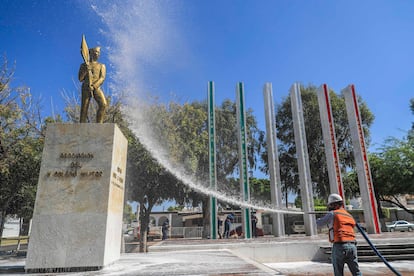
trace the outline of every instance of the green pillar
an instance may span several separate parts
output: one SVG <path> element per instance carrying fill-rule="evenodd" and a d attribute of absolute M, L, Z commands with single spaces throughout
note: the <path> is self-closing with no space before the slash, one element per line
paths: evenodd
<path fill-rule="evenodd" d="M 210 187 L 211 190 L 215 191 L 217 190 L 216 167 L 216 155 L 215 132 L 215 112 L 214 89 L 214 82 L 210 81 L 208 84 L 208 116 L 209 138 L 209 165 Z M 217 239 L 218 230 L 217 227 L 217 199 L 213 196 L 210 195 L 210 234 L 211 239 Z"/>
<path fill-rule="evenodd" d="M 242 197 L 243 202 L 250 202 L 250 195 L 248 173 L 247 153 L 246 124 L 246 116 L 244 102 L 244 86 L 242 82 L 238 83 L 236 88 L 237 106 L 237 110 L 239 145 L 239 155 L 240 178 L 240 182 Z M 250 209 L 246 207 L 242 207 L 242 215 L 243 233 L 245 233 L 245 239 L 252 239 L 251 222 L 251 218 Z"/>

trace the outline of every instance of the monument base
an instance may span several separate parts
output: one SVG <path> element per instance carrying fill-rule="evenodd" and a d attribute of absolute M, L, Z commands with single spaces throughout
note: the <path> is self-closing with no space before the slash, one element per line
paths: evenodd
<path fill-rule="evenodd" d="M 126 167 L 127 141 L 119 129 L 115 124 L 48 124 L 40 172 L 25 270 L 29 272 L 50 272 L 98 270 L 120 258 L 124 196 L 124 184 Z"/>

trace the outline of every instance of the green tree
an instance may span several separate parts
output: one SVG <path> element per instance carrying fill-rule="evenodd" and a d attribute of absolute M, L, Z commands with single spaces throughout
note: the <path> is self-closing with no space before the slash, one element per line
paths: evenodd
<path fill-rule="evenodd" d="M 329 193 L 329 182 L 320 120 L 319 109 L 316 91 L 317 87 L 310 85 L 306 87 L 301 86 L 301 93 L 309 158 L 310 167 L 314 193 L 322 198 L 326 198 Z M 277 130 L 277 134 L 280 144 L 278 144 L 282 184 L 282 188 L 286 195 L 289 190 L 298 193 L 299 184 L 295 143 L 290 98 L 288 95 L 277 107 L 276 120 Z M 354 166 L 352 147 L 352 142 L 349 133 L 349 129 L 344 100 L 343 95 L 338 95 L 330 91 L 331 104 L 335 125 L 339 155 L 343 171 Z M 362 121 L 363 128 L 367 144 L 369 143 L 369 126 L 372 124 L 374 117 L 363 100 L 359 96 L 358 100 Z M 267 171 L 267 159 L 262 160 L 266 165 L 261 170 Z"/>
<path fill-rule="evenodd" d="M 172 159 L 173 159 L 177 166 L 183 166 L 188 175 L 200 183 L 204 183 L 208 187 L 209 164 L 207 112 L 207 106 L 206 102 L 193 102 L 181 105 L 176 103 L 171 103 L 166 111 L 170 113 L 169 120 L 164 120 L 170 122 L 175 131 L 171 133 L 168 143 Z M 218 189 L 232 195 L 239 195 L 239 186 L 235 190 L 231 182 L 233 175 L 238 172 L 239 158 L 238 150 L 236 104 L 229 100 L 225 100 L 221 105 L 216 107 L 215 111 L 216 121 L 216 154 L 217 169 Z M 257 123 L 252 111 L 250 108 L 246 113 L 246 120 L 248 143 L 248 159 L 252 174 L 258 163 L 258 157 L 262 148 L 264 133 L 257 128 Z M 186 189 L 184 200 L 195 206 L 202 205 L 205 230 L 203 236 L 206 237 L 208 226 L 209 228 L 209 203 L 208 196 Z"/>
<path fill-rule="evenodd" d="M 133 135 L 128 137 L 129 146 L 128 151 L 127 173 L 126 180 L 127 199 L 131 201 L 136 201 L 140 206 L 140 212 L 139 216 L 140 220 L 140 252 L 147 252 L 146 239 L 147 241 L 147 230 L 150 220 L 150 215 L 154 206 L 160 204 L 165 200 L 173 200 L 177 198 L 176 193 L 182 190 L 180 183 L 174 176 L 161 166 L 158 163 Z"/>
<path fill-rule="evenodd" d="M 370 161 L 372 177 L 375 184 L 375 192 L 377 193 L 379 200 L 391 203 L 398 207 L 399 207 L 410 213 L 414 214 L 414 211 L 408 209 L 399 199 L 399 195 L 414 194 L 414 140 L 406 138 L 401 139 L 391 138 L 387 139 L 380 152 L 370 155 Z"/>
<path fill-rule="evenodd" d="M 40 120 L 40 111 L 39 104 L 33 98 L 28 88 L 24 87 L 12 87 L 11 84 L 14 70 L 8 67 L 7 59 L 4 57 L 0 75 L 0 185 L 0 236 L 2 235 L 5 219 L 8 214 L 16 214 L 25 218 L 30 217 L 33 209 L 38 175 L 40 166 L 41 153 L 43 145 L 43 127 Z"/>
<path fill-rule="evenodd" d="M 254 200 L 269 204 L 271 203 L 271 199 L 270 180 L 268 179 L 261 179 L 253 177 L 250 177 L 249 180 L 250 188 L 250 192 L 251 196 Z"/>
<path fill-rule="evenodd" d="M 127 203 L 124 204 L 123 221 L 126 222 L 128 224 L 130 224 L 136 217 L 136 216 L 133 211 L 131 205 Z"/>
<path fill-rule="evenodd" d="M 239 170 L 239 163 L 237 124 L 237 115 L 235 102 L 226 99 L 216 110 L 216 128 L 217 160 L 217 166 L 218 170 L 217 175 L 219 179 L 225 179 L 238 172 Z M 248 145 L 247 146 L 248 155 L 247 156 L 250 170 L 248 175 L 252 176 L 254 171 L 258 168 L 260 161 L 260 156 L 264 149 L 264 131 L 260 130 L 257 124 L 257 121 L 253 113 L 253 109 L 246 109 L 246 129 Z"/>
<path fill-rule="evenodd" d="M 177 206 L 172 206 L 168 207 L 167 211 L 171 212 L 176 211 L 182 211 L 184 207 L 183 205 L 179 205 Z"/>
<path fill-rule="evenodd" d="M 412 122 L 412 126 L 410 130 L 409 129 L 408 138 L 409 140 L 413 140 L 414 138 L 414 122 Z M 414 99 L 413 97 L 410 101 L 410 109 L 412 114 L 414 115 Z"/>
<path fill-rule="evenodd" d="M 166 153 L 164 155 L 172 165 L 198 183 L 202 183 L 205 187 L 209 186 L 208 140 L 207 107 L 206 102 L 196 102 L 181 104 L 174 101 L 167 104 L 154 103 L 143 107 L 140 113 L 144 117 L 143 121 L 150 127 L 146 128 L 148 136 L 162 146 Z M 238 193 L 240 188 L 233 190 L 228 188 L 229 179 L 238 171 L 238 149 L 236 108 L 235 103 L 226 99 L 221 105 L 216 107 L 216 119 L 217 167 L 218 189 L 227 193 Z M 202 206 L 205 230 L 202 234 L 206 237 L 209 224 L 209 201 L 207 196 L 184 185 L 176 179 L 179 184 L 174 192 L 170 191 L 166 200 L 174 199 L 180 205 Z M 257 165 L 257 153 L 261 148 L 261 139 L 263 140 L 263 132 L 259 131 L 252 110 L 247 110 L 248 155 L 251 169 Z"/>
<path fill-rule="evenodd" d="M 171 137 L 175 137 L 168 143 L 171 150 L 171 154 L 175 164 L 185 170 L 186 174 L 199 183 L 206 183 L 206 188 L 210 184 L 205 181 L 208 177 L 208 141 L 207 118 L 207 108 L 206 103 L 197 102 L 187 103 L 181 105 L 177 103 L 171 103 L 169 109 L 172 126 L 175 126 L 175 131 L 171 133 Z M 175 200 L 179 200 L 188 205 L 195 207 L 201 204 L 203 215 L 203 225 L 204 229 L 203 236 L 206 239 L 209 227 L 209 197 L 187 187 L 183 187 L 183 193 L 180 193 L 180 198 Z"/>

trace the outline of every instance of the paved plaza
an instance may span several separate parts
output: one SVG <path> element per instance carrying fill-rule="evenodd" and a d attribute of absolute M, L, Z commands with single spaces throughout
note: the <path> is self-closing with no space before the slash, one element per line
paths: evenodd
<path fill-rule="evenodd" d="M 332 275 L 332 269 L 331 264 L 327 263 L 307 261 L 283 262 L 274 261 L 270 262 L 259 262 L 241 255 L 236 249 L 256 245 L 290 241 L 293 243 L 324 242 L 325 235 L 316 237 L 292 236 L 283 239 L 270 237 L 263 237 L 251 240 L 238 239 L 220 240 L 191 240 L 175 239 L 153 242 L 149 248 L 150 253 L 135 253 L 131 243 L 132 253 L 123 253 L 120 260 L 98 271 L 63 273 L 48 273 L 47 275 L 148 275 L 230 275 L 234 276 L 243 275 Z M 25 257 L 14 257 L 3 253 L 0 257 L 0 274 L 15 275 L 46 275 L 46 274 L 24 274 Z M 364 276 L 395 275 L 381 262 L 371 262 L 367 263 L 359 263 Z M 382 239 L 410 242 L 414 241 L 413 233 L 385 233 L 380 235 L 371 235 L 375 243 Z M 414 261 L 395 261 L 390 264 L 404 276 L 414 276 Z M 346 267 L 346 275 L 351 275 Z"/>

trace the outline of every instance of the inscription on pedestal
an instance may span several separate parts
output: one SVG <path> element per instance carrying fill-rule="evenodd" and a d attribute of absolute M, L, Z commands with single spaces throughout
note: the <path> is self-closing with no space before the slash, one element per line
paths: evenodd
<path fill-rule="evenodd" d="M 115 124 L 53 124 L 48 126 L 44 149 L 34 212 L 26 265 L 26 271 L 50 271 L 62 269 L 68 271 L 95 268 L 100 268 L 119 259 L 122 233 L 122 220 L 124 196 L 124 185 L 127 149 L 127 141 L 119 129 Z"/>

